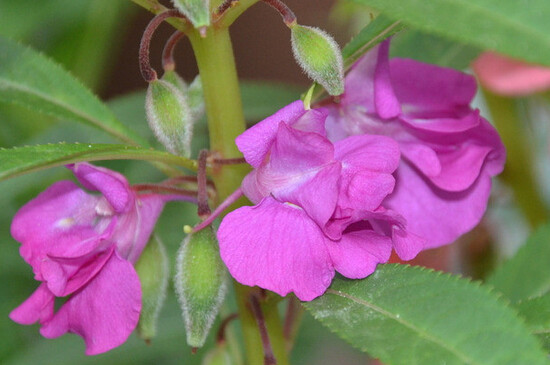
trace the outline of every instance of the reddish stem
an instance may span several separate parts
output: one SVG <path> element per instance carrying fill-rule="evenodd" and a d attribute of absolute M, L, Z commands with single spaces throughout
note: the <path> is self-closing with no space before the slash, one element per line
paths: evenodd
<path fill-rule="evenodd" d="M 166 43 L 163 50 L 162 63 L 164 71 L 173 71 L 175 68 L 175 63 L 173 55 L 175 47 L 179 41 L 181 39 L 186 35 L 182 32 L 176 30 L 171 36 Z"/>
<path fill-rule="evenodd" d="M 197 232 L 203 229 L 209 225 L 226 209 L 238 199 L 243 195 L 241 188 L 239 188 L 226 198 L 207 218 L 192 229 L 193 232 Z"/>
<path fill-rule="evenodd" d="M 233 313 L 224 319 L 220 325 L 216 337 L 216 341 L 218 345 L 225 343 L 225 332 L 227 327 L 230 322 L 238 318 L 238 313 Z"/>
<path fill-rule="evenodd" d="M 169 10 L 160 14 L 159 14 L 152 19 L 147 26 L 140 41 L 139 60 L 140 70 L 142 75 L 146 82 L 151 82 L 157 80 L 157 74 L 150 64 L 149 54 L 150 44 L 153 34 L 161 23 L 169 17 L 185 18 L 186 17 L 176 10 Z"/>
<path fill-rule="evenodd" d="M 213 161 L 213 163 L 220 165 L 225 165 L 242 164 L 246 163 L 246 160 L 243 158 L 238 158 L 220 159 L 214 158 Z"/>
<path fill-rule="evenodd" d="M 294 13 L 293 12 L 286 4 L 279 0 L 261 0 L 272 7 L 278 11 L 282 17 L 286 25 L 290 27 L 291 26 L 296 24 L 297 23 L 297 19 Z"/>
<path fill-rule="evenodd" d="M 216 17 L 218 18 L 222 16 L 228 10 L 236 5 L 239 1 L 240 0 L 225 0 L 217 9 L 215 12 Z"/>
<path fill-rule="evenodd" d="M 208 203 L 207 184 L 207 178 L 206 174 L 207 164 L 207 159 L 209 154 L 209 150 L 201 150 L 199 154 L 198 162 L 197 179 L 198 195 L 197 193 L 198 205 L 198 216 L 202 219 L 206 218 L 210 215 L 211 211 Z"/>
<path fill-rule="evenodd" d="M 254 315 L 259 328 L 262 343 L 264 351 L 264 365 L 276 365 L 277 363 L 271 345 L 266 325 L 264 316 L 259 302 L 256 296 L 253 293 L 250 297 L 251 308 Z"/>

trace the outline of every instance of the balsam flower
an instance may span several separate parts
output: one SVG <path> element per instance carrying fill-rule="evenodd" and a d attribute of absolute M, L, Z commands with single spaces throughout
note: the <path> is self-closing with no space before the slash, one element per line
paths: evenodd
<path fill-rule="evenodd" d="M 123 343 L 137 325 L 141 308 L 141 289 L 138 276 L 133 266 L 146 244 L 165 202 L 163 197 L 151 194 L 137 194 L 122 175 L 110 170 L 84 163 L 69 166 L 83 187 L 92 191 L 99 191 L 102 195 L 90 195 L 70 181 L 61 181 L 54 184 L 20 209 L 14 218 L 11 228 L 12 236 L 21 243 L 20 254 L 31 266 L 36 280 L 42 282 L 37 290 L 22 304 L 10 313 L 10 318 L 21 324 L 41 323 L 40 333 L 47 338 L 56 338 L 68 332 L 79 334 L 86 343 L 86 354 L 91 355 L 107 351 Z M 55 297 L 68 297 L 67 301 L 54 313 Z"/>
<path fill-rule="evenodd" d="M 336 271 L 350 278 L 363 278 L 372 273 L 377 264 L 388 260 L 393 246 L 399 246 L 398 253 L 411 254 L 400 247 L 406 242 L 407 233 L 400 217 L 380 207 L 381 202 L 392 192 L 394 185 L 393 173 L 399 164 L 398 144 L 388 137 L 368 135 L 353 136 L 333 145 L 325 136 L 324 126 L 327 113 L 324 109 L 304 110 L 303 102 L 299 101 L 284 108 L 247 131 L 237 138 L 237 145 L 254 169 L 242 182 L 243 193 L 257 206 L 240 208 L 225 217 L 218 231 L 221 257 L 236 280 L 246 285 L 256 285 L 284 295 L 292 291 L 302 300 L 310 300 L 322 294 L 329 285 Z M 422 248 L 417 246 L 413 256 Z"/>
<path fill-rule="evenodd" d="M 426 239 L 426 248 L 437 247 L 451 242 L 474 227 L 480 220 L 485 211 L 491 188 L 491 177 L 502 171 L 505 159 L 505 149 L 495 129 L 469 105 L 476 92 L 476 84 L 474 78 L 458 71 L 405 59 L 388 59 L 389 41 L 386 41 L 359 60 L 346 77 L 346 89 L 338 104 L 332 103 L 323 104 L 331 111 L 327 121 L 327 135 L 331 141 L 337 142 L 351 135 L 373 134 L 389 136 L 399 143 L 402 159 L 395 174 L 396 184 L 395 190 L 383 205 L 397 212 L 406 219 L 408 231 Z"/>

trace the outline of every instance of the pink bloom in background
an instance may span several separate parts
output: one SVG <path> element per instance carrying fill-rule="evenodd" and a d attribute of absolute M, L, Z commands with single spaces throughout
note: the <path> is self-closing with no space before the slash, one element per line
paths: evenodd
<path fill-rule="evenodd" d="M 122 175 L 110 170 L 84 163 L 69 166 L 83 187 L 92 191 L 99 191 L 102 195 L 88 194 L 71 181 L 61 181 L 54 184 L 20 209 L 14 218 L 11 228 L 12 236 L 21 243 L 20 254 L 32 267 L 35 277 L 41 284 L 30 297 L 10 314 L 11 319 L 21 324 L 41 323 L 41 335 L 54 339 L 68 332 L 79 334 L 85 340 L 88 356 L 104 352 L 124 343 L 137 324 L 141 308 L 141 289 L 138 276 L 133 266 L 144 248 L 165 202 L 163 197 L 151 194 L 136 194 Z M 54 298 L 68 296 L 68 300 L 54 313 Z"/>
<path fill-rule="evenodd" d="M 245 132 L 235 140 L 246 161 L 255 169 L 243 180 L 242 191 L 256 206 L 239 208 L 225 216 L 218 231 L 221 256 L 234 278 L 245 285 L 256 285 L 284 296 L 293 291 L 300 300 L 311 300 L 325 292 L 336 271 L 349 278 L 363 278 L 371 274 L 379 263 L 387 262 L 393 249 L 402 260 L 411 260 L 422 250 L 450 243 L 479 222 L 485 210 L 490 191 L 491 178 L 503 169 L 505 151 L 495 130 L 469 104 L 476 91 L 475 79 L 460 72 L 404 59 L 388 60 L 388 41 L 356 62 L 346 79 L 346 90 L 338 104 L 326 101 L 321 108 L 305 110 L 301 101 L 290 104 Z"/>
<path fill-rule="evenodd" d="M 497 94 L 509 96 L 516 96 L 525 95 L 546 90 L 550 88 L 550 68 L 529 64 L 525 62 L 517 60 L 492 52 L 484 52 L 472 63 L 472 67 L 479 79 L 481 84 L 489 90 Z"/>

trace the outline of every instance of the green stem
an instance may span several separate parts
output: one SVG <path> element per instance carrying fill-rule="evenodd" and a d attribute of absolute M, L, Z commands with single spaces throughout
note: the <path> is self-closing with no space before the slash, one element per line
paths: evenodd
<path fill-rule="evenodd" d="M 507 159 L 504 172 L 501 177 L 512 189 L 517 203 L 532 227 L 547 222 L 550 217 L 543 203 L 543 199 L 536 179 L 536 175 L 533 169 L 534 163 L 534 156 L 530 146 L 532 145 L 525 133 L 525 123 L 520 120 L 515 100 L 510 98 L 498 96 L 486 90 L 483 90 L 484 96 L 491 113 L 494 123 L 497 128 L 507 150 Z"/>
<path fill-rule="evenodd" d="M 190 40 L 194 50 L 203 86 L 210 137 L 210 148 L 219 154 L 221 158 L 234 158 L 242 157 L 235 144 L 235 138 L 245 130 L 245 123 L 232 47 L 228 28 L 211 28 L 206 37 L 202 39 L 196 32 L 189 35 Z M 247 360 L 249 364 L 263 364 L 263 350 L 259 330 L 248 302 L 250 288 L 234 283 L 239 305 L 239 314 L 242 325 L 246 348 Z M 223 165 L 213 171 L 211 176 L 216 186 L 220 199 L 224 199 L 239 187 L 248 170 L 247 165 Z M 280 320 L 277 309 L 273 304 L 267 303 L 261 307 L 264 311 L 266 325 L 275 355 L 279 365 L 284 365 L 288 363 L 285 349 Z M 233 209 L 243 204 L 242 200 L 233 205 Z"/>

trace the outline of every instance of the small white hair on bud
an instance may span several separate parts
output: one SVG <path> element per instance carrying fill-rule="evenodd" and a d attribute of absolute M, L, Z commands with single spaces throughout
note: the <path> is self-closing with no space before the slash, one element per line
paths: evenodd
<path fill-rule="evenodd" d="M 291 40 L 293 53 L 295 58 L 302 69 L 310 78 L 324 87 L 330 95 L 341 95 L 344 91 L 344 73 L 343 60 L 339 46 L 333 38 L 327 33 L 319 28 L 295 24 L 291 26 Z"/>
<path fill-rule="evenodd" d="M 162 80 L 155 80 L 150 83 L 147 92 L 145 106 L 147 119 L 150 127 L 158 140 L 165 146 L 168 151 L 175 154 L 189 157 L 191 153 L 191 144 L 193 128 L 193 119 L 191 111 L 184 93 L 172 84 Z"/>
<path fill-rule="evenodd" d="M 204 32 L 203 28 L 209 26 L 211 22 L 210 15 L 210 0 L 172 0 L 173 5 L 182 13 L 186 16 L 193 25 L 193 27 L 200 30 L 201 36 Z"/>

